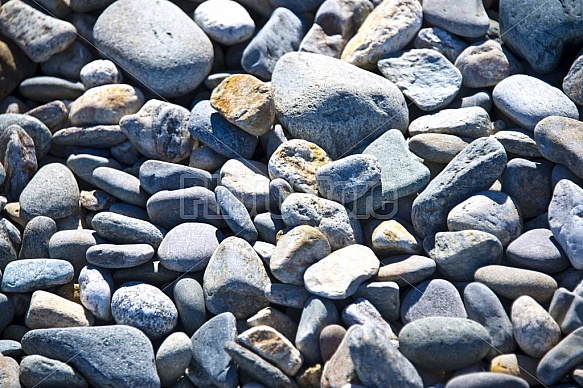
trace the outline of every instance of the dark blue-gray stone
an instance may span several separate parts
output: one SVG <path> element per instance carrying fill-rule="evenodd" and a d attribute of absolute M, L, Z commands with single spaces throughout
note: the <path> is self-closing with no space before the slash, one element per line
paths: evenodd
<path fill-rule="evenodd" d="M 32 77 L 25 80 L 19 85 L 19 92 L 25 97 L 37 102 L 46 103 L 55 100 L 74 100 L 81 96 L 85 91 L 85 87 L 81 82 L 73 81 L 67 79 L 49 76 L 39 76 L 37 77 Z"/>
<path fill-rule="evenodd" d="M 258 237 L 258 233 L 245 206 L 224 186 L 219 186 L 215 188 L 216 200 L 221 213 L 225 221 L 232 231 L 238 236 L 250 242 L 256 241 Z"/>
<path fill-rule="evenodd" d="M 13 358 L 21 356 L 22 352 L 22 348 L 20 342 L 14 340 L 6 339 L 2 339 L 0 342 L 0 354 L 7 357 L 13 357 Z"/>
<path fill-rule="evenodd" d="M 503 388 L 527 388 L 531 386 L 523 379 L 519 377 L 504 373 L 482 372 L 476 372 L 454 377 L 453 379 L 449 380 L 446 386 L 448 388 L 488 388 L 492 387 Z"/>
<path fill-rule="evenodd" d="M 98 126 L 82 127 L 70 127 L 61 129 L 53 134 L 53 143 L 57 145 L 66 146 L 93 147 L 98 148 L 107 148 L 115 146 L 127 140 L 126 136 L 121 130 L 119 125 L 96 125 Z"/>
<path fill-rule="evenodd" d="M 237 341 L 237 333 L 236 320 L 233 314 L 226 312 L 212 318 L 201 326 L 191 337 L 192 347 L 193 361 L 199 365 L 206 376 L 217 386 L 227 388 L 236 388 L 238 385 L 238 380 L 237 369 L 231 357 L 224 349 L 224 344 L 229 341 Z"/>
<path fill-rule="evenodd" d="M 107 211 L 117 214 L 150 222 L 150 219 L 146 210 L 142 208 L 132 205 L 125 203 L 113 203 Z"/>
<path fill-rule="evenodd" d="M 342 312 L 342 320 L 346 327 L 357 325 L 367 325 L 372 326 L 384 332 L 393 343 L 395 345 L 397 345 L 397 338 L 388 322 L 384 320 L 379 311 L 367 299 L 361 298 L 357 298 L 353 303 L 348 305 Z"/>
<path fill-rule="evenodd" d="M 97 167 L 93 172 L 93 181 L 97 187 L 107 192 L 117 198 L 130 204 L 141 207 L 145 207 L 149 196 L 147 192 L 141 187 L 139 179 L 132 175 L 114 168 L 108 167 Z"/>
<path fill-rule="evenodd" d="M 166 286 L 170 283 L 176 280 L 179 275 L 177 272 L 169 270 L 160 265 L 159 261 L 150 261 L 146 263 L 135 267 L 115 270 L 112 275 L 115 285 L 118 286 L 125 283 L 133 281 L 143 282 L 149 284 L 162 288 Z"/>
<path fill-rule="evenodd" d="M 290 9 L 290 10 L 299 14 L 308 12 L 316 10 L 325 0 L 306 0 L 299 2 L 292 0 L 270 0 L 271 4 L 276 7 L 284 7 Z"/>
<path fill-rule="evenodd" d="M 38 165 L 38 161 L 35 152 L 34 142 L 30 136 L 18 125 L 11 125 L 3 131 L 0 137 L 0 161 L 2 165 L 2 182 L 0 185 L 0 189 L 8 201 L 18 201 L 19 197 L 21 193 L 37 171 Z"/>
<path fill-rule="evenodd" d="M 281 215 L 268 212 L 259 214 L 253 219 L 253 223 L 258 233 L 261 240 L 268 243 L 272 244 L 276 244 L 276 237 L 277 233 L 285 228 L 285 224 L 282 219 Z"/>
<path fill-rule="evenodd" d="M 23 351 L 30 355 L 36 354 L 46 357 L 69 363 L 77 369 L 87 380 L 92 385 L 107 388 L 135 387 L 156 388 L 160 386 L 160 381 L 156 373 L 154 352 L 151 342 L 140 330 L 124 325 L 109 326 L 43 329 L 32 330 L 27 333 L 22 340 Z"/>
<path fill-rule="evenodd" d="M 101 244 L 95 245 L 89 248 L 86 253 L 86 258 L 88 263 L 104 268 L 118 269 L 119 268 L 131 268 L 148 262 L 154 255 L 154 249 L 149 244 L 124 244 L 120 245 L 110 244 Z"/>
<path fill-rule="evenodd" d="M 583 327 L 580 327 L 566 337 L 553 348 L 545 354 L 538 364 L 537 371 L 537 378 L 545 385 L 550 386 L 558 383 L 564 378 L 577 366 L 583 362 Z"/>
<path fill-rule="evenodd" d="M 252 39 L 243 52 L 241 60 L 241 65 L 244 70 L 264 80 L 269 80 L 279 59 L 287 53 L 297 51 L 304 36 L 304 29 L 302 20 L 287 8 L 277 8 L 273 12 L 267 22 L 263 27 Z"/>
<path fill-rule="evenodd" d="M 488 353 L 489 357 L 494 357 L 500 354 L 508 354 L 513 352 L 516 348 L 516 344 L 513 338 L 512 324 L 499 299 L 493 291 L 481 283 L 473 282 L 466 286 L 464 290 L 464 305 L 468 315 L 468 318 L 483 325 L 489 333 L 491 338 L 491 347 Z"/>
<path fill-rule="evenodd" d="M 435 177 L 413 202 L 412 213 L 412 223 L 418 235 L 423 238 L 443 230 L 447 230 L 447 216 L 451 209 L 475 193 L 488 189 L 501 174 L 506 166 L 507 156 L 502 144 L 492 137 L 487 137 L 475 140 L 455 157 L 444 169 L 439 175 Z"/>
<path fill-rule="evenodd" d="M 313 296 L 305 304 L 303 308 L 295 340 L 295 346 L 303 355 L 306 365 L 313 365 L 322 361 L 321 356 L 319 341 L 320 334 L 324 327 L 333 324 L 339 323 L 339 318 L 338 311 L 335 306 L 330 300 Z"/>
<path fill-rule="evenodd" d="M 579 177 L 574 173 L 566 166 L 562 164 L 558 163 L 554 165 L 551 175 L 551 181 L 553 189 L 557 184 L 557 183 L 563 179 L 568 179 L 580 186 L 583 186 L 583 179 Z"/>
<path fill-rule="evenodd" d="M 9 263 L 4 270 L 1 286 L 3 292 L 24 293 L 60 285 L 65 284 L 73 280 L 74 274 L 74 269 L 72 264 L 66 260 L 52 259 L 21 259 Z"/>
<path fill-rule="evenodd" d="M 213 179 L 209 172 L 196 168 L 184 166 L 179 164 L 155 160 L 148 160 L 139 167 L 139 177 L 141 186 L 147 193 L 154 194 L 163 190 L 175 190 L 198 186 L 212 189 L 213 185 Z"/>
<path fill-rule="evenodd" d="M 20 364 L 20 378 L 23 385 L 33 387 L 33 386 L 44 387 L 56 386 L 72 388 L 86 388 L 88 385 L 86 380 L 76 369 L 64 362 L 37 355 L 31 355 L 23 358 Z"/>
<path fill-rule="evenodd" d="M 143 243 L 148 244 L 156 249 L 163 240 L 163 232 L 157 227 L 149 222 L 134 218 L 125 216 L 110 212 L 99 212 L 91 221 L 93 227 L 98 234 L 103 238 L 113 243 L 120 244 L 138 244 Z"/>
<path fill-rule="evenodd" d="M 5 114 L 0 114 L 0 134 L 4 132 L 10 125 L 18 125 L 33 139 L 35 148 L 35 153 L 37 157 L 37 160 L 41 160 L 45 156 L 46 156 L 52 144 L 52 136 L 50 131 L 45 124 L 36 118 L 28 115 L 20 114 L 7 113 Z"/>
<path fill-rule="evenodd" d="M 362 298 L 365 299 L 371 303 L 379 312 L 385 321 L 395 321 L 399 319 L 400 315 L 400 297 L 399 286 L 394 282 L 373 282 L 369 283 L 365 283 L 360 285 L 353 297 L 358 299 Z"/>
<path fill-rule="evenodd" d="M 280 209 L 281 205 L 289 195 L 293 193 L 293 189 L 289 183 L 285 180 L 281 178 L 276 178 L 271 181 L 269 185 L 269 192 L 270 198 L 269 207 L 269 211 L 274 214 L 280 214 Z"/>
<path fill-rule="evenodd" d="M 549 229 L 533 229 L 524 233 L 515 240 L 507 247 L 506 254 L 506 259 L 511 263 L 520 267 L 546 273 L 556 273 L 565 270 L 570 264 L 569 260 L 560 247 L 557 241 Z"/>
<path fill-rule="evenodd" d="M 46 61 L 41 64 L 41 69 L 43 74 L 49 76 L 61 77 L 67 79 L 76 80 L 80 80 L 80 73 L 82 68 L 93 60 L 93 55 L 91 50 L 79 40 L 75 40 L 68 48 L 52 56 Z M 59 2 L 67 8 L 64 2 Z"/>
<path fill-rule="evenodd" d="M 179 318 L 185 333 L 190 336 L 200 328 L 206 321 L 206 315 L 203 288 L 196 279 L 186 276 L 177 280 L 173 289 L 173 298 L 179 313 Z"/>
<path fill-rule="evenodd" d="M 581 87 L 581 80 L 583 77 L 583 56 L 580 51 L 578 58 L 573 62 L 568 73 L 565 77 L 563 81 L 562 88 L 566 95 L 574 101 L 577 105 L 583 105 L 583 90 Z"/>
<path fill-rule="evenodd" d="M 192 136 L 216 152 L 229 158 L 244 158 L 249 159 L 252 157 L 258 142 L 258 137 L 251 135 L 230 123 L 211 106 L 209 100 L 204 100 L 199 102 L 193 107 L 189 121 L 188 128 Z"/>
<path fill-rule="evenodd" d="M 303 286 L 281 283 L 274 283 L 267 286 L 264 291 L 265 296 L 269 302 L 283 306 L 301 309 L 305 306 L 306 302 L 312 295 Z"/>
<path fill-rule="evenodd" d="M 15 308 L 13 302 L 5 295 L 0 293 L 0 311 L 4 312 L 0 316 L 0 330 L 4 331 L 7 326 L 11 324 L 14 318 L 15 314 Z"/>
<path fill-rule="evenodd" d="M 442 279 L 436 279 L 423 282 L 407 292 L 402 300 L 401 309 L 401 321 L 406 324 L 427 317 L 445 317 L 466 318 L 467 314 L 459 292 L 452 283 Z"/>
<path fill-rule="evenodd" d="M 558 323 L 562 331 L 566 336 L 583 325 L 583 296 L 577 292 L 572 292 L 561 286 L 554 294 L 548 310 L 553 319 Z"/>
<path fill-rule="evenodd" d="M 86 260 L 86 252 L 88 248 L 94 245 L 106 242 L 100 237 L 96 231 L 87 229 L 78 229 L 76 230 L 65 230 L 59 231 L 51 236 L 48 245 L 49 257 L 53 259 L 61 259 L 66 260 L 72 264 L 75 270 L 75 274 L 78 275 L 80 270 L 88 264 Z"/>

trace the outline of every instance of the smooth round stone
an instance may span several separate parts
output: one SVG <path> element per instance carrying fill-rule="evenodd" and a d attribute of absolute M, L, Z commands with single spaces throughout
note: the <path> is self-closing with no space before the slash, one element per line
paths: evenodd
<path fill-rule="evenodd" d="M 99 267 L 85 266 L 81 271 L 78 278 L 79 290 L 79 298 L 84 307 L 92 313 L 97 318 L 104 321 L 111 321 L 113 318 L 111 314 L 111 300 L 114 289 L 114 283 L 111 274 L 106 270 Z"/>
<path fill-rule="evenodd" d="M 493 86 L 509 76 L 511 72 L 511 66 L 501 46 L 498 42 L 491 40 L 477 43 L 468 47 L 459 55 L 455 61 L 455 65 L 459 70 L 463 77 L 463 86 L 471 88 L 480 88 Z"/>
<path fill-rule="evenodd" d="M 76 275 L 87 264 L 86 257 L 86 252 L 89 247 L 97 244 L 104 243 L 103 239 L 95 231 L 86 229 L 78 229 L 74 230 L 64 230 L 54 233 L 50 238 L 48 245 L 49 257 L 55 259 L 61 259 L 66 260 L 73 264 Z"/>
<path fill-rule="evenodd" d="M 272 307 L 266 307 L 258 312 L 254 315 L 246 320 L 247 326 L 251 328 L 263 326 L 268 326 L 273 328 L 290 341 L 294 341 L 298 327 L 296 322 L 286 314 Z"/>
<path fill-rule="evenodd" d="M 450 32 L 440 27 L 430 27 L 428 28 L 424 28 L 419 31 L 413 43 L 414 47 L 418 49 L 424 48 L 436 50 L 445 56 L 450 62 L 454 63 L 456 59 L 468 45 Z"/>
<path fill-rule="evenodd" d="M 22 244 L 19 256 L 20 259 L 32 259 L 49 257 L 49 249 L 48 251 L 50 237 L 57 232 L 57 227 L 55 221 L 48 217 L 40 216 L 34 218 L 28 222 L 24 230 L 22 238 Z"/>
<path fill-rule="evenodd" d="M 164 238 L 157 251 L 157 254 L 161 264 L 167 268 L 179 272 L 196 272 L 204 269 L 216 249 L 224 238 L 223 233 L 215 227 L 204 223 L 188 222 L 177 226 L 169 231 Z"/>
<path fill-rule="evenodd" d="M 376 309 L 380 314 L 382 318 L 389 322 L 398 320 L 400 316 L 400 295 L 399 286 L 394 282 L 381 282 L 373 281 L 373 282 L 361 284 L 354 295 L 354 298 L 359 299 L 361 298 L 369 301 Z"/>
<path fill-rule="evenodd" d="M 97 125 L 99 126 L 85 127 L 72 127 L 61 129 L 53 134 L 53 143 L 62 146 L 75 146 L 84 147 L 107 148 L 115 146 L 127 140 L 127 138 L 118 125 Z"/>
<path fill-rule="evenodd" d="M 39 161 L 46 156 L 52 145 L 52 136 L 50 131 L 45 124 L 38 119 L 25 114 L 14 114 L 9 113 L 0 115 L 0 134 L 7 130 L 6 129 L 12 125 L 17 125 L 23 129 L 32 139 L 34 142 L 35 153 L 37 161 Z M 7 162 L 3 161 L 3 165 Z"/>
<path fill-rule="evenodd" d="M 449 213 L 447 217 L 447 223 L 450 231 L 458 231 L 472 229 L 489 233 L 497 237 L 505 247 L 510 241 L 518 237 L 522 232 L 522 219 L 518 204 L 513 198 L 504 193 L 495 191 L 486 191 L 480 192 L 454 207 Z"/>
<path fill-rule="evenodd" d="M 583 354 L 581 346 L 583 343 L 583 329 L 579 328 L 565 338 L 556 346 L 552 349 L 541 359 L 536 372 L 537 376 L 543 384 L 550 385 L 556 384 L 570 373 L 583 361 Z"/>
<path fill-rule="evenodd" d="M 406 324 L 422 318 L 431 317 L 449 317 L 466 318 L 467 314 L 460 295 L 456 288 L 449 281 L 439 279 L 423 282 L 405 294 L 401 304 L 401 321 Z"/>
<path fill-rule="evenodd" d="M 111 302 L 111 311 L 114 319 L 118 325 L 127 325 L 135 327 L 139 329 L 151 339 L 159 339 L 164 337 L 172 331 L 176 325 L 178 318 L 178 313 L 173 301 L 159 289 L 151 285 L 139 282 L 129 282 L 124 284 L 114 292 Z"/>
<path fill-rule="evenodd" d="M 241 158 L 229 159 L 221 168 L 219 176 L 220 185 L 226 187 L 238 200 L 242 202 L 248 212 L 252 215 L 265 212 L 269 207 L 269 189 L 270 181 L 268 177 L 267 168 L 265 164 L 255 161 Z"/>
<path fill-rule="evenodd" d="M 95 186 L 92 176 L 92 172 L 98 167 L 112 167 L 121 170 L 123 167 L 115 159 L 89 154 L 71 154 L 67 160 L 67 167 L 79 178 L 89 183 L 93 186 Z"/>
<path fill-rule="evenodd" d="M 309 267 L 330 254 L 331 250 L 330 244 L 325 236 L 321 231 L 314 227 L 306 225 L 300 225 L 292 229 L 280 237 L 272 254 L 269 263 L 270 269 L 273 276 L 284 283 L 302 286 L 304 283 L 304 273 Z"/>
<path fill-rule="evenodd" d="M 347 332 L 345 328 L 339 325 L 333 324 L 335 325 L 328 325 L 321 331 L 319 340 L 320 342 L 320 349 L 322 356 L 323 361 L 326 362 L 332 357 L 338 348 L 344 337 Z"/>
<path fill-rule="evenodd" d="M 298 309 L 302 309 L 311 295 L 303 286 L 294 285 L 282 283 L 274 283 L 267 286 L 264 291 L 265 296 L 269 302 L 284 306 Z"/>
<path fill-rule="evenodd" d="M 420 134 L 431 133 L 447 134 L 471 138 L 477 138 L 490 136 L 492 131 L 492 124 L 488 112 L 484 109 L 480 107 L 467 107 L 469 108 L 448 109 L 442 110 L 436 113 L 422 116 L 412 121 L 409 127 L 409 135 L 412 137 Z"/>
<path fill-rule="evenodd" d="M 258 238 L 258 233 L 248 212 L 243 203 L 236 198 L 228 189 L 222 186 L 215 187 L 216 200 L 221 214 L 229 227 L 236 235 L 250 242 L 255 242 Z"/>
<path fill-rule="evenodd" d="M 485 11 L 482 1 L 478 0 L 463 0 L 459 1 L 437 0 L 423 1 L 423 13 L 424 19 L 429 25 L 441 27 L 456 35 L 472 38 L 478 38 L 485 34 L 489 27 L 489 18 Z"/>
<path fill-rule="evenodd" d="M 267 213 L 258 214 L 253 220 L 254 225 L 258 232 L 259 236 L 259 240 L 263 240 L 261 242 L 269 244 L 275 244 L 277 239 L 277 235 L 279 231 L 285 229 L 285 224 L 281 219 L 281 215 L 275 215 L 271 213 L 267 212 Z"/>
<path fill-rule="evenodd" d="M 78 80 L 82 67 L 84 66 L 93 60 L 93 54 L 84 44 L 77 40 L 65 50 L 52 56 L 49 60 L 41 64 L 42 73 L 48 76 L 62 77 L 68 79 Z"/>
<path fill-rule="evenodd" d="M 90 89 L 72 103 L 70 107 L 69 119 L 72 125 L 77 126 L 88 125 L 111 124 L 117 125 L 122 117 L 126 115 L 135 113 L 144 105 L 145 99 L 143 93 L 138 89 L 130 85 L 124 84 L 111 84 L 95 87 Z"/>
<path fill-rule="evenodd" d="M 173 163 L 177 163 L 189 157 L 191 151 L 197 144 L 188 131 L 188 121 L 190 117 L 190 112 L 181 106 L 158 100 L 149 100 L 136 114 L 123 116 L 119 122 L 121 129 L 127 136 L 129 140 L 139 152 L 147 157 Z"/>
<path fill-rule="evenodd" d="M 410 149 L 413 153 L 426 161 L 437 163 L 448 163 L 472 141 L 470 138 L 462 138 L 458 136 L 435 133 L 423 133 L 412 137 L 407 141 Z"/>
<path fill-rule="evenodd" d="M 473 281 L 475 270 L 488 265 L 499 264 L 502 258 L 503 248 L 498 238 L 491 234 L 476 230 L 467 230 L 456 232 L 440 232 L 435 235 L 434 239 L 430 238 L 425 239 L 424 246 L 430 257 L 436 262 L 437 268 L 442 275 L 447 279 L 453 281 Z"/>
<path fill-rule="evenodd" d="M 547 311 L 532 298 L 528 296 L 521 296 L 512 303 L 512 310 L 511 315 L 514 337 L 518 345 L 523 352 L 532 357 L 541 358 L 561 340 L 561 330 L 559 326 Z"/>
<path fill-rule="evenodd" d="M 401 256 L 395 256 L 381 260 L 381 266 L 377 275 L 374 279 L 383 282 L 396 282 L 401 288 L 412 284 L 416 284 L 421 282 L 433 274 L 436 269 L 436 265 L 435 261 L 427 257 L 415 255 L 403 255 Z"/>
<path fill-rule="evenodd" d="M 96 46 L 105 56 L 109 57 L 151 90 L 166 98 L 182 95 L 195 89 L 209 73 L 213 60 L 213 52 L 212 43 L 194 21 L 177 6 L 168 1 L 158 2 L 154 0 L 143 1 L 125 0 L 111 5 L 100 15 L 94 27 L 93 34 Z M 140 20 L 140 23 L 128 23 L 127 20 Z"/>
<path fill-rule="evenodd" d="M 270 178 L 273 179 L 281 178 L 287 181 L 295 191 L 303 192 L 318 195 L 318 188 L 316 180 L 316 174 L 319 169 L 332 161 L 325 151 L 316 144 L 300 139 L 294 139 L 286 142 L 279 146 L 269 160 L 268 166 Z"/>
<path fill-rule="evenodd" d="M 530 296 L 538 302 L 541 303 L 549 302 L 558 287 L 556 281 L 551 277 L 541 272 L 509 267 L 498 265 L 490 265 L 477 270 L 474 276 L 475 280 L 486 285 L 500 296 L 513 300 L 523 295 Z"/>
<path fill-rule="evenodd" d="M 493 94 L 493 101 L 497 108 L 522 127 L 533 131 L 538 122 L 547 117 L 552 116 L 560 116 L 579 120 L 579 114 L 576 105 L 560 90 L 536 78 L 527 75 L 520 74 L 509 77 L 500 82 L 494 89 Z"/>
<path fill-rule="evenodd" d="M 361 283 L 377 274 L 380 263 L 373 251 L 369 248 L 362 245 L 354 244 L 336 251 L 325 257 L 309 267 L 304 274 L 304 281 L 306 289 L 316 295 L 331 299 L 344 299 L 354 294 Z"/>
<path fill-rule="evenodd" d="M 0 339 L 0 352 L 3 356 L 12 357 L 18 357 L 22 355 L 22 349 L 21 345 L 18 341 L 6 339 L 2 339 L 1 341 Z"/>
<path fill-rule="evenodd" d="M 347 157 L 326 164 L 317 169 L 316 174 L 316 183 L 320 194 L 329 199 L 345 204 L 353 201 L 361 197 L 370 189 L 379 183 L 381 176 L 381 167 L 379 161 L 374 155 L 362 154 Z"/>
<path fill-rule="evenodd" d="M 99 59 L 86 64 L 80 71 L 80 79 L 86 89 L 109 84 L 118 84 L 122 82 L 123 77 L 121 72 L 112 61 L 105 59 Z"/>
<path fill-rule="evenodd" d="M 551 161 L 565 165 L 574 173 L 579 177 L 583 177 L 583 158 L 580 156 L 583 149 L 583 143 L 577 134 L 583 127 L 577 116 L 573 119 L 564 117 L 553 116 L 542 119 L 536 126 L 534 130 L 534 137 L 537 145 L 543 157 Z"/>
<path fill-rule="evenodd" d="M 66 363 L 39 355 L 30 355 L 23 358 L 20 364 L 20 379 L 23 385 L 30 387 L 57 386 L 75 388 L 84 388 L 88 386 L 86 379 L 75 369 Z"/>
<path fill-rule="evenodd" d="M 312 296 L 306 302 L 302 310 L 295 341 L 296 348 L 301 352 L 304 357 L 306 365 L 312 365 L 321 362 L 321 354 L 319 344 L 319 337 L 321 332 L 326 326 L 339 323 L 339 316 L 338 311 L 332 301 L 314 296 Z"/>
<path fill-rule="evenodd" d="M 204 145 L 199 147 L 192 150 L 189 161 L 189 166 L 210 172 L 214 172 L 220 168 L 228 159 L 224 156 L 216 152 L 209 147 Z"/>
<path fill-rule="evenodd" d="M 19 92 L 25 97 L 37 102 L 46 103 L 55 100 L 74 100 L 81 96 L 85 92 L 85 88 L 82 83 L 68 80 L 56 77 L 44 76 L 40 76 L 38 77 L 32 77 L 25 80 L 19 85 Z"/>
<path fill-rule="evenodd" d="M 293 193 L 293 189 L 289 183 L 285 180 L 281 178 L 277 178 L 270 181 L 269 186 L 269 208 L 271 212 L 276 214 L 280 214 L 280 208 L 282 204 L 289 195 Z"/>
<path fill-rule="evenodd" d="M 451 103 L 458 93 L 462 84 L 462 74 L 448 59 L 436 50 L 426 49 L 413 49 L 408 51 L 395 53 L 384 57 L 377 63 L 381 73 L 397 86 L 418 108 L 424 111 L 431 111 L 445 107 Z"/>
<path fill-rule="evenodd" d="M 500 373 L 484 372 L 478 372 L 459 376 L 449 380 L 446 386 L 448 388 L 485 388 L 489 387 L 510 388 L 527 388 L 531 386 L 524 379 L 514 376 Z"/>
<path fill-rule="evenodd" d="M 150 194 L 154 194 L 160 191 L 167 190 L 177 190 L 183 188 L 195 186 L 200 186 L 210 188 L 213 184 L 211 174 L 206 171 L 173 163 L 170 163 L 157 160 L 148 160 L 140 166 L 139 173 L 140 184 L 143 189 Z"/>
<path fill-rule="evenodd" d="M 107 192 L 117 198 L 130 204 L 144 208 L 146 205 L 148 198 L 148 194 L 141 187 L 139 179 L 132 175 L 114 168 L 108 167 L 98 167 L 91 172 L 96 186 Z"/>
<path fill-rule="evenodd" d="M 0 354 L 0 370 L 2 370 L 2 375 L 0 375 L 0 384 L 7 387 L 15 387 L 15 388 L 20 386 L 19 371 L 19 365 L 17 361 L 10 357 L 6 357 Z"/>
<path fill-rule="evenodd" d="M 507 153 L 529 158 L 530 157 L 540 157 L 541 155 L 532 132 L 524 129 L 516 128 L 517 129 L 504 130 L 496 132 L 494 136 L 504 147 Z"/>
<path fill-rule="evenodd" d="M 156 368 L 158 372 L 162 386 L 169 386 L 176 381 L 182 376 L 189 365 L 192 358 L 191 342 L 189 337 L 185 333 L 179 332 L 175 332 L 168 336 L 161 344 L 156 353 Z"/>
<path fill-rule="evenodd" d="M 421 240 L 416 236 L 412 226 L 406 222 L 400 219 L 393 219 L 377 223 L 373 221 L 369 224 L 369 228 L 373 230 L 370 234 L 370 245 L 377 255 L 391 256 L 406 254 L 416 254 L 421 253 L 423 249 Z"/>
<path fill-rule="evenodd" d="M 98 234 L 107 240 L 117 244 L 148 244 L 155 248 L 158 247 L 163 239 L 163 234 L 161 230 L 149 222 L 131 217 L 125 216 L 111 212 L 99 212 L 91 221 L 93 227 Z"/>
<path fill-rule="evenodd" d="M 266 307 L 269 303 L 264 295 L 264 289 L 271 283 L 261 260 L 250 245 L 245 240 L 235 237 L 229 237 L 221 242 L 213 254 L 204 272 L 203 287 L 207 309 L 214 314 L 219 314 L 225 312 L 232 312 L 238 319 L 248 318 L 262 308 Z"/>
<path fill-rule="evenodd" d="M 173 290 L 173 299 L 178 310 L 180 321 L 186 333 L 191 336 L 201 326 L 206 322 L 206 314 L 203 290 L 199 282 L 193 278 L 188 276 L 184 276 L 176 280 Z"/>
<path fill-rule="evenodd" d="M 570 264 L 569 260 L 563 252 L 550 230 L 546 229 L 534 229 L 524 233 L 515 240 L 507 247 L 506 256 L 507 260 L 511 263 L 527 269 L 548 273 L 557 273 L 567 268 Z"/>
<path fill-rule="evenodd" d="M 247 11 L 242 5 L 230 0 L 213 0 L 205 2 L 196 8 L 194 15 L 194 20 L 212 40 L 224 45 L 230 46 L 244 41 L 251 37 L 255 29 L 255 23 Z"/>
<path fill-rule="evenodd" d="M 583 56 L 579 55 L 575 60 L 571 66 L 568 73 L 565 77 L 562 84 L 562 89 L 569 98 L 579 105 L 583 105 L 583 89 L 581 86 L 580 81 L 583 76 Z"/>
<path fill-rule="evenodd" d="M 67 260 L 49 259 L 22 259 L 11 262 L 4 268 L 1 286 L 3 292 L 21 293 L 32 292 L 39 289 L 44 289 L 59 285 L 65 284 L 73 280 L 74 274 L 73 266 Z"/>
<path fill-rule="evenodd" d="M 80 304 L 55 294 L 37 289 L 32 295 L 29 307 L 26 313 L 25 320 L 26 326 L 32 330 L 46 328 L 81 327 L 86 327 L 94 325 L 94 316 L 89 312 Z"/>
<path fill-rule="evenodd" d="M 88 249 L 86 255 L 87 261 L 91 264 L 104 268 L 118 269 L 119 268 L 129 268 L 138 266 L 147 262 L 154 256 L 154 250 L 150 244 L 127 244 L 123 245 L 107 244 L 98 244 L 93 246 Z"/>
<path fill-rule="evenodd" d="M 272 85 L 277 117 L 293 137 L 314 143 L 324 149 L 333 160 L 347 155 L 363 143 L 361 139 L 373 140 L 391 128 L 405 131 L 408 123 L 408 114 L 404 97 L 397 87 L 385 78 L 357 68 L 337 59 L 309 53 L 288 53 L 277 62 L 272 78 Z M 394 0 L 386 3 L 390 7 L 394 6 Z M 369 126 L 363 127 L 362 122 L 367 122 Z M 411 6 L 420 7 L 411 1 Z M 341 105 L 344 109 L 337 109 Z"/>
<path fill-rule="evenodd" d="M 63 218 L 72 215 L 78 209 L 79 203 L 79 189 L 73 173 L 65 166 L 59 163 L 51 163 L 41 168 L 34 176 L 22 192 L 20 196 L 21 216 L 27 219 L 31 219 L 37 216 L 46 216 L 55 219 Z M 37 200 L 40 198 L 44 199 L 41 201 Z"/>

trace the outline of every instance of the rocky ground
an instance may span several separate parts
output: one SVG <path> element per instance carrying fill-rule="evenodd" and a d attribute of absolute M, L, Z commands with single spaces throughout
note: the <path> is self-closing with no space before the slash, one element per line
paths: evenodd
<path fill-rule="evenodd" d="M 583 2 L 566 0 L 207 0 L 13 0 L 0 2 L 0 376 L 0 387 L 171 387 L 175 388 L 348 387 L 583 387 L 583 124 L 580 120 L 583 93 Z"/>

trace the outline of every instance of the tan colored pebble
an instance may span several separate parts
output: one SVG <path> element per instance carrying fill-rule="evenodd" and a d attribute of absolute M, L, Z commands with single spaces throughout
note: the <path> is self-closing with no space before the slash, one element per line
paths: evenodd
<path fill-rule="evenodd" d="M 29 309 L 26 314 L 25 321 L 26 326 L 31 329 L 52 328 L 77 327 L 85 327 L 93 325 L 94 321 L 94 316 L 81 305 L 52 293 L 41 290 L 38 290 L 33 293 L 31 300 Z"/>

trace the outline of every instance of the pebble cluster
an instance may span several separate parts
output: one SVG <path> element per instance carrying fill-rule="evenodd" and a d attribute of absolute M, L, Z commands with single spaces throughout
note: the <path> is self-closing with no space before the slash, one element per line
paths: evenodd
<path fill-rule="evenodd" d="M 85 0 L 9 0 L 0 6 L 0 387 L 230 388 L 301 387 L 455 388 L 583 386 L 583 122 L 583 8 L 583 2 L 568 0 Z"/>

